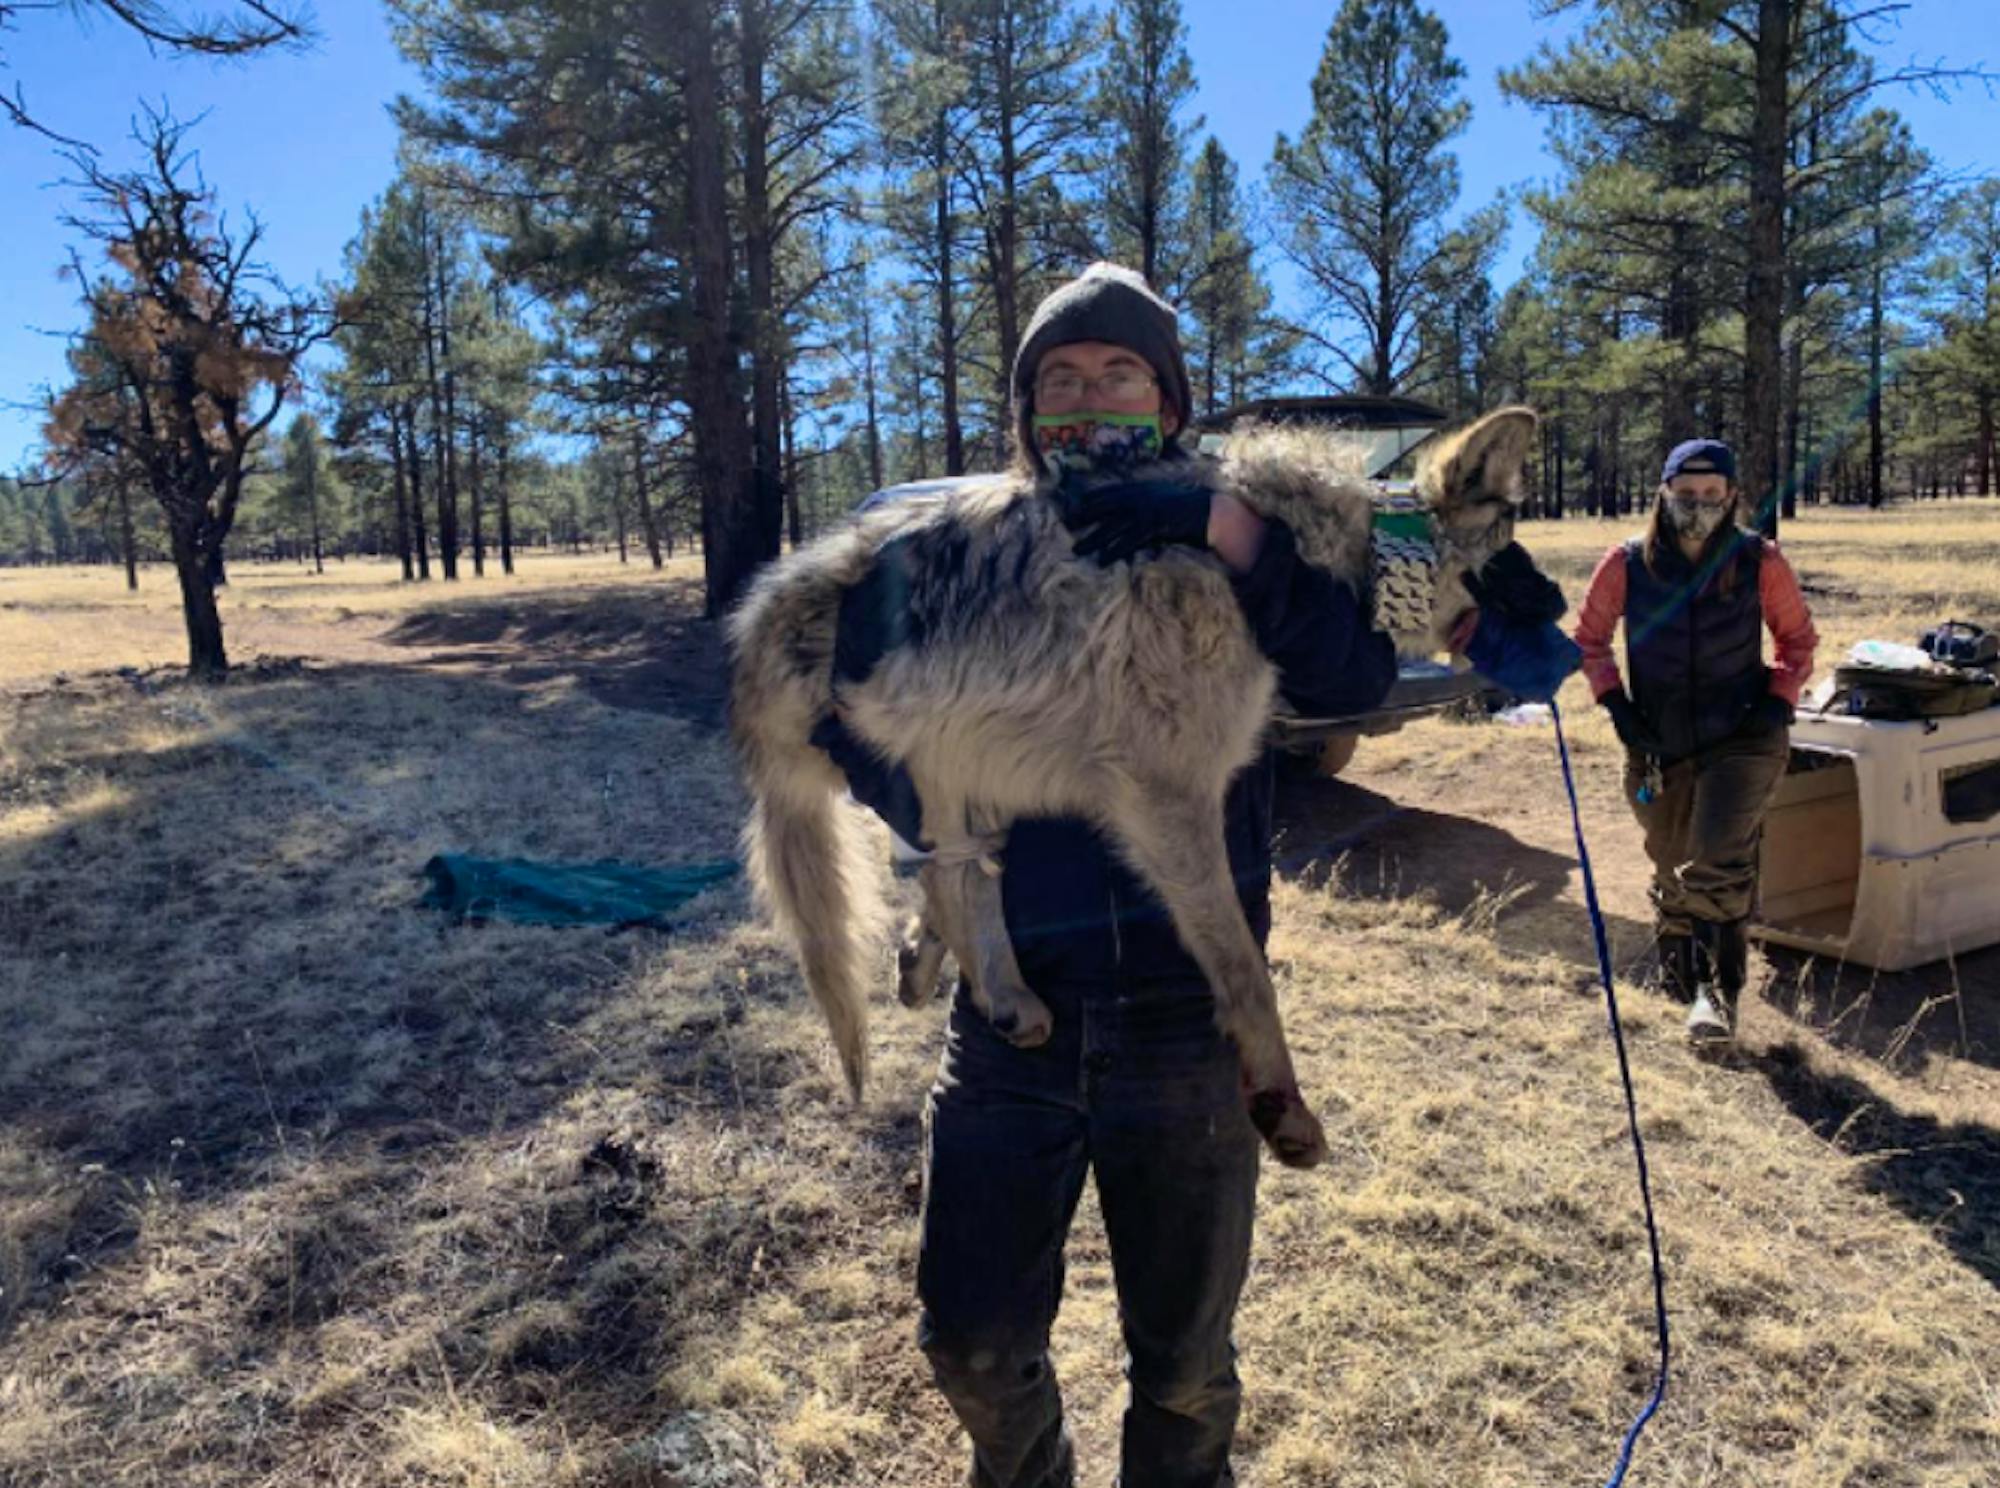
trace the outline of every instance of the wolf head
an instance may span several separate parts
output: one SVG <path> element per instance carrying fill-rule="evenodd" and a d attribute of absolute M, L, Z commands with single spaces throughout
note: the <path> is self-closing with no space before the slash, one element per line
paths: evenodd
<path fill-rule="evenodd" d="M 1444 650 L 1457 623 L 1475 603 L 1462 581 L 1512 539 L 1516 511 L 1525 495 L 1521 477 L 1537 431 L 1537 414 L 1525 407 L 1507 407 L 1488 414 L 1434 442 L 1421 456 L 1415 485 L 1432 516 L 1440 560 L 1432 606 L 1427 650 Z"/>

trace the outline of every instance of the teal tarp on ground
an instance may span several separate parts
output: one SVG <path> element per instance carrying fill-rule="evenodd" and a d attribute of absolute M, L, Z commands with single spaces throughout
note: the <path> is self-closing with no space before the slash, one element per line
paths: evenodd
<path fill-rule="evenodd" d="M 500 919 L 523 924 L 557 926 L 601 924 L 668 928 L 667 915 L 704 890 L 739 873 L 741 864 L 728 860 L 660 869 L 608 861 L 586 863 L 552 863 L 521 859 L 496 859 L 444 853 L 429 860 L 422 870 L 430 882 L 421 906 L 444 911 L 455 920 L 482 921 Z"/>

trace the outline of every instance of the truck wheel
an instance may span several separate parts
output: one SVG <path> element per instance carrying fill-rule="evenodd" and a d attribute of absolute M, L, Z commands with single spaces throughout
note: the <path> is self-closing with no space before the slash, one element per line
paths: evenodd
<path fill-rule="evenodd" d="M 1336 777 L 1352 760 L 1358 747 L 1360 734 L 1338 734 L 1330 737 L 1326 740 L 1318 756 L 1317 773 L 1324 777 Z"/>

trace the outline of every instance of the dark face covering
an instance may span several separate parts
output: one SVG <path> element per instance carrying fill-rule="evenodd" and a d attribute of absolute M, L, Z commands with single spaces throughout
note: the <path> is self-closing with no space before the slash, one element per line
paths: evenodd
<path fill-rule="evenodd" d="M 1731 502 L 1711 503 L 1702 501 L 1691 495 L 1669 492 L 1663 495 L 1667 523 L 1678 536 L 1697 544 L 1704 544 L 1725 521 L 1731 508 Z"/>

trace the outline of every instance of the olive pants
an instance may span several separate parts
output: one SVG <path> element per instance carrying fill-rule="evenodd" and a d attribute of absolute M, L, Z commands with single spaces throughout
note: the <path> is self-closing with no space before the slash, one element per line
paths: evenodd
<path fill-rule="evenodd" d="M 1695 920 L 1724 924 L 1745 919 L 1754 907 L 1763 821 L 1771 799 L 1786 770 L 1789 732 L 1781 728 L 1756 732 L 1740 732 L 1665 768 L 1656 795 L 1647 803 L 1637 799 L 1647 771 L 1643 758 L 1628 753 L 1625 794 L 1644 833 L 1645 849 L 1655 871 L 1651 894 L 1659 935 L 1692 935 Z"/>

